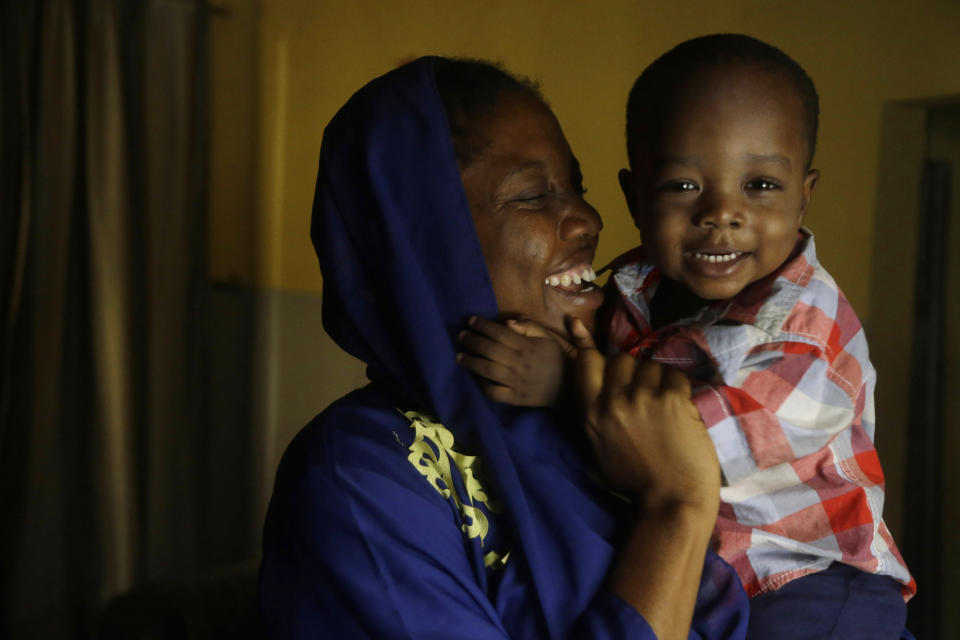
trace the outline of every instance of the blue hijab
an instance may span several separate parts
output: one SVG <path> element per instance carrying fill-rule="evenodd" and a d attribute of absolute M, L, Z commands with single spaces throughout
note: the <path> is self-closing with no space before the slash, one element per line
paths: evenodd
<path fill-rule="evenodd" d="M 604 490 L 548 412 L 503 406 L 486 398 L 470 375 L 456 364 L 456 337 L 470 315 L 496 317 L 497 305 L 455 158 L 446 115 L 434 81 L 433 57 L 414 61 L 371 82 L 355 94 L 327 126 L 322 145 L 311 232 L 323 275 L 323 320 L 326 331 L 343 349 L 366 363 L 373 386 L 398 408 L 428 411 L 451 431 L 458 442 L 479 455 L 505 509 L 523 566 L 535 592 L 543 627 L 551 638 L 566 637 L 574 621 L 601 589 L 616 547 L 630 517 L 630 511 Z M 700 622 L 709 637 L 718 629 L 742 626 L 745 601 L 735 589 L 735 603 L 717 608 Z M 720 572 L 719 582 L 728 580 L 731 572 L 712 555 L 708 565 Z M 701 600 L 717 596 L 717 589 L 704 584 Z"/>

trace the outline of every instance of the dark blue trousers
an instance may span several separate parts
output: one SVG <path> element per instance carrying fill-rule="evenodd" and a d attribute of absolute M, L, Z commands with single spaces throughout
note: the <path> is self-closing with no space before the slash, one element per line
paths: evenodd
<path fill-rule="evenodd" d="M 748 640 L 913 640 L 913 636 L 905 629 L 906 607 L 901 594 L 899 583 L 889 577 L 869 574 L 844 564 L 835 563 L 826 570 L 791 581 L 776 591 L 754 597 L 751 601 Z"/>

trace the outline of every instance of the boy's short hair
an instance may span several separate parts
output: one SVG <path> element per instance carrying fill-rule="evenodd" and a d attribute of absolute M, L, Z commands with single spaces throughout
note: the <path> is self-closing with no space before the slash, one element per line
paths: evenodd
<path fill-rule="evenodd" d="M 691 72 L 710 66 L 734 63 L 745 63 L 785 77 L 794 85 L 802 101 L 804 113 L 804 129 L 808 144 L 807 169 L 812 161 L 815 152 L 819 115 L 819 98 L 813 82 L 801 66 L 780 49 L 747 35 L 724 33 L 698 37 L 681 43 L 659 57 L 642 72 L 631 89 L 627 105 L 627 150 L 631 167 L 635 166 L 635 155 L 644 137 L 645 124 L 652 119 L 656 121 L 662 120 L 669 105 L 674 86 Z"/>

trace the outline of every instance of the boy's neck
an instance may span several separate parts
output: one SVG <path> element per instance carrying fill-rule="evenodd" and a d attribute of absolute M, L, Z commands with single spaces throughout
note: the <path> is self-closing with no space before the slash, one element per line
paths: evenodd
<path fill-rule="evenodd" d="M 682 318 L 690 316 L 703 307 L 709 305 L 711 301 L 703 299 L 697 296 L 684 286 L 671 279 L 664 276 L 657 285 L 656 292 L 650 302 L 650 321 L 652 330 L 657 330 Z"/>

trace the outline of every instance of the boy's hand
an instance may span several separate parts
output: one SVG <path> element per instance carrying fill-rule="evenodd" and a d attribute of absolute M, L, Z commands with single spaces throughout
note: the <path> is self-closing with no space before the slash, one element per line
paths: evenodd
<path fill-rule="evenodd" d="M 506 325 L 474 316 L 469 323 L 469 328 L 460 333 L 459 339 L 465 350 L 458 355 L 458 363 L 481 378 L 480 382 L 486 394 L 495 401 L 522 406 L 551 406 L 557 398 L 563 383 L 567 353 L 573 350 L 572 346 L 559 336 L 530 320 L 507 320 Z"/>

